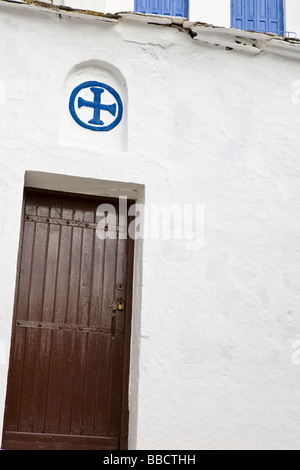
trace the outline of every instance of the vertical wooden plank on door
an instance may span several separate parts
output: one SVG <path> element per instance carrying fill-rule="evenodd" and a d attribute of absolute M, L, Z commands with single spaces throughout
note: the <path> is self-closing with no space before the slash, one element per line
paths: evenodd
<path fill-rule="evenodd" d="M 103 366 L 110 357 L 105 355 L 109 350 L 107 344 L 108 342 L 104 335 L 90 333 L 87 349 L 86 389 L 84 400 L 83 416 L 85 431 L 88 435 L 101 434 L 105 435 L 107 429 L 102 426 L 103 421 L 102 417 L 105 412 L 105 404 L 101 398 L 105 389 L 101 393 L 101 385 L 105 383 L 105 379 L 102 383 L 101 377 L 103 373 Z M 94 238 L 94 250 L 92 262 L 92 277 L 90 303 L 89 322 L 89 326 L 100 330 L 103 326 L 102 309 L 104 266 L 105 240 L 97 236 L 95 231 Z M 94 416 L 92 420 L 88 419 L 90 415 Z M 95 214 L 95 223 L 99 222 L 98 221 Z M 95 393 L 87 393 L 92 389 Z M 101 412 L 101 404 L 103 407 Z"/>
<path fill-rule="evenodd" d="M 70 331 L 65 331 L 65 344 L 63 362 L 63 367 L 64 373 L 61 394 L 61 405 L 60 422 L 59 433 L 66 435 L 71 434 L 72 401 L 73 385 L 73 379 L 75 371 L 75 359 L 76 355 L 75 351 L 76 345 L 75 340 L 75 336 L 74 332 Z"/>
<path fill-rule="evenodd" d="M 122 412 L 122 394 L 119 392 L 122 391 L 123 371 L 123 363 L 122 358 L 124 343 L 124 334 L 117 334 L 111 342 L 110 357 L 110 384 L 109 395 L 110 399 L 109 404 L 108 427 L 108 435 L 117 436 L 119 432 L 121 426 Z"/>
<path fill-rule="evenodd" d="M 34 412 L 35 384 L 39 371 L 39 362 L 41 333 L 38 329 L 32 328 L 27 330 L 24 355 L 24 360 L 23 381 L 22 386 L 23 390 L 20 407 L 19 426 L 19 430 L 26 432 L 32 432 L 34 424 Z M 33 255 L 31 269 L 28 312 L 27 317 L 27 321 L 32 322 L 41 322 L 42 318 L 44 289 L 45 273 L 45 262 L 48 239 L 48 226 L 43 223 L 35 222 L 36 225 L 35 230 Z M 49 206 L 46 200 L 41 199 L 37 207 L 36 216 L 49 217 Z"/>
<path fill-rule="evenodd" d="M 28 303 L 30 287 L 30 275 L 25 276 L 21 275 L 25 272 L 30 272 L 30 268 L 32 264 L 35 230 L 35 224 L 27 221 L 26 214 L 31 215 L 36 215 L 36 201 L 27 201 L 26 207 L 24 204 L 23 241 L 20 247 L 21 253 L 19 257 L 19 277 L 18 281 L 15 305 L 15 316 L 20 320 L 27 320 L 28 308 Z M 11 357 L 15 358 L 10 368 L 8 380 L 8 385 L 14 392 L 7 396 L 6 405 L 6 413 L 5 420 L 8 430 L 13 430 L 18 429 L 19 423 L 19 414 L 23 376 L 24 356 L 26 337 L 26 329 L 15 324 L 13 327 L 13 335 Z"/>
<path fill-rule="evenodd" d="M 35 197 L 30 197 L 26 202 L 24 212 L 24 220 L 23 237 L 22 252 L 20 270 L 19 292 L 17 297 L 16 314 L 18 320 L 27 320 L 28 318 L 29 301 L 33 259 L 35 246 L 34 245 L 36 228 L 36 224 L 30 220 L 30 216 L 36 216 L 37 208 L 37 201 Z"/>
<path fill-rule="evenodd" d="M 111 334 L 100 334 L 98 342 L 98 363 L 95 394 L 96 398 L 95 417 L 95 431 L 97 435 L 108 436 L 109 406 L 109 400 L 108 396 L 109 390 L 109 372 L 110 370 L 108 366 L 111 360 L 110 354 L 111 338 Z"/>
<path fill-rule="evenodd" d="M 79 326 L 79 331 L 76 335 L 76 353 L 75 370 L 73 388 L 73 400 L 72 413 L 71 432 L 74 434 L 83 434 L 84 430 L 84 421 L 83 416 L 86 385 L 87 352 L 88 348 L 89 333 L 81 332 L 83 328 L 89 326 L 90 297 L 92 278 L 92 267 L 94 239 L 94 231 L 90 229 L 89 225 L 94 223 L 95 217 L 94 211 L 87 208 L 83 210 L 83 223 L 84 228 L 81 229 L 82 233 L 81 259 L 80 270 L 79 295 L 77 322 Z"/>
<path fill-rule="evenodd" d="M 69 417 L 70 433 L 80 435 L 82 427 L 80 412 L 81 404 L 78 405 L 78 398 L 80 394 L 77 387 L 82 378 L 79 376 L 82 365 L 85 361 L 85 356 L 81 347 L 81 338 L 75 329 L 67 333 L 68 342 L 67 345 L 67 356 L 69 360 L 69 365 L 72 369 L 71 377 L 68 373 L 67 383 L 71 385 L 69 389 L 64 388 L 64 395 L 69 401 L 69 406 L 67 406 Z M 73 233 L 72 256 L 72 262 L 70 274 L 70 285 L 69 294 L 68 317 L 68 324 L 73 325 L 79 325 L 80 308 L 81 276 L 83 253 L 83 230 L 79 227 L 73 227 Z M 73 220 L 83 222 L 84 220 L 84 207 L 80 200 L 75 208 L 73 206 Z M 74 300 L 71 299 L 74 294 Z"/>
<path fill-rule="evenodd" d="M 82 254 L 81 259 L 80 282 L 79 300 L 78 317 L 77 321 L 79 325 L 89 326 L 90 301 L 91 299 L 92 272 L 94 252 L 94 241 L 95 231 L 90 229 L 90 224 L 93 224 L 95 220 L 95 214 L 93 210 L 85 210 L 84 212 L 83 219 L 85 228 L 82 229 Z"/>
<path fill-rule="evenodd" d="M 56 277 L 54 301 L 54 308 L 53 319 L 54 327 L 51 333 L 51 345 L 50 362 L 48 383 L 47 406 L 45 422 L 45 433 L 59 433 L 60 422 L 61 396 L 62 384 L 64 371 L 62 365 L 62 360 L 64 353 L 65 333 L 63 327 L 65 320 L 67 308 L 67 296 L 69 280 L 69 269 L 71 253 L 71 246 L 72 228 L 67 225 L 62 225 L 60 228 L 60 235 L 58 251 L 58 257 Z M 72 218 L 72 212 L 69 208 L 61 207 L 61 218 L 66 221 Z"/>
<path fill-rule="evenodd" d="M 111 331 L 112 325 L 115 320 L 117 313 L 113 311 L 111 305 L 115 300 L 116 269 L 117 249 L 117 232 L 115 227 L 108 227 L 109 229 L 107 233 L 108 237 L 104 241 L 102 285 L 102 294 L 101 309 L 102 313 L 101 322 L 101 327 L 105 330 Z M 105 399 L 101 398 L 98 399 L 95 420 L 96 429 L 108 436 L 109 434 L 110 412 L 110 399 L 109 392 L 111 388 L 112 375 L 111 372 L 113 343 L 112 338 L 112 331 L 111 333 L 102 335 L 102 339 L 100 344 L 99 359 L 99 370 L 97 383 L 98 397 L 106 397 Z M 116 227 L 118 224 L 118 206 L 114 205 L 111 210 L 117 216 Z M 110 218 L 108 213 L 108 220 Z"/>
<path fill-rule="evenodd" d="M 84 212 L 84 217 L 85 227 L 83 235 L 83 252 L 81 274 L 81 301 L 79 310 L 81 313 L 79 320 L 80 324 L 90 327 L 94 326 L 93 318 L 91 316 L 91 308 L 95 262 L 95 257 L 96 231 L 90 229 L 90 224 L 95 224 L 96 220 L 96 211 L 93 203 Z M 95 390 L 96 382 L 96 370 L 98 363 L 98 358 L 94 355 L 98 345 L 98 336 L 93 333 L 87 333 L 81 346 L 84 350 L 85 360 L 86 360 L 85 367 L 83 371 L 84 375 L 84 385 L 81 391 L 80 409 L 82 425 L 80 430 L 84 434 L 89 435 L 94 435 L 94 412 L 95 402 L 93 394 L 91 394 L 91 390 Z M 90 402 L 90 407 L 88 414 L 86 406 Z M 99 304 L 97 310 L 99 316 Z"/>
<path fill-rule="evenodd" d="M 51 362 L 52 330 L 42 328 L 41 332 L 40 347 L 38 361 L 38 373 L 35 384 L 33 432 L 41 433 L 45 432 L 45 420 L 47 407 L 48 391 L 48 380 Z M 48 241 L 45 272 L 45 281 L 43 301 L 42 323 L 52 323 L 54 315 L 55 293 L 57 271 L 60 234 L 60 226 L 49 223 L 48 230 Z M 61 215 L 61 203 L 55 198 L 49 200 L 49 217 L 52 219 L 59 219 Z"/>
<path fill-rule="evenodd" d="M 56 293 L 56 285 L 58 262 L 60 243 L 60 233 L 61 231 L 60 226 L 52 223 L 49 227 L 48 255 L 47 258 L 45 282 L 45 288 L 43 308 L 43 321 L 52 323 L 54 320 L 54 313 Z M 61 217 L 61 201 L 56 198 L 51 199 L 50 214 L 51 219 L 59 220 Z"/>
<path fill-rule="evenodd" d="M 82 229 L 77 226 L 72 227 L 70 268 L 69 273 L 69 286 L 67 294 L 67 306 L 66 319 L 65 324 L 71 326 L 65 332 L 65 344 L 63 360 L 63 366 L 64 374 L 61 395 L 61 409 L 60 432 L 65 434 L 72 433 L 72 426 L 73 400 L 75 374 L 76 372 L 76 350 L 77 346 L 76 337 L 76 331 L 71 327 L 77 325 L 79 303 L 80 283 L 80 278 L 82 251 Z M 68 199 L 68 206 L 72 208 L 72 219 L 76 221 L 83 221 L 83 209 L 78 205 L 76 206 Z"/>
<path fill-rule="evenodd" d="M 86 368 L 85 387 L 83 399 L 82 417 L 83 425 L 83 433 L 86 435 L 96 435 L 95 424 L 95 414 L 97 399 L 96 395 L 97 391 L 97 373 L 99 366 L 99 360 L 98 356 L 99 346 L 99 335 L 97 334 L 89 333 L 88 335 L 86 355 Z"/>
<path fill-rule="evenodd" d="M 15 336 L 14 341 L 12 345 L 12 350 L 11 354 L 15 360 L 13 366 L 11 367 L 8 379 L 8 386 L 15 392 L 7 396 L 6 405 L 6 417 L 5 415 L 6 428 L 9 432 L 18 429 L 21 392 L 22 383 L 23 375 L 23 367 L 24 353 L 26 338 L 26 328 L 15 328 Z"/>

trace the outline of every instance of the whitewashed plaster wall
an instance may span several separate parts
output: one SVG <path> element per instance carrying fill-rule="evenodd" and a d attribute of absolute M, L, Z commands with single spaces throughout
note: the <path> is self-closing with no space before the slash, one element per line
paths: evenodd
<path fill-rule="evenodd" d="M 165 203 L 203 204 L 205 208 L 205 242 L 202 250 L 187 252 L 184 240 L 144 240 L 143 253 L 139 244 L 137 256 L 141 269 L 135 271 L 135 299 L 130 404 L 130 448 L 142 449 L 298 449 L 300 369 L 292 360 L 293 346 L 300 335 L 299 301 L 300 297 L 300 171 L 299 146 L 300 106 L 295 81 L 300 80 L 300 46 L 257 34 L 210 28 L 186 24 L 186 31 L 171 25 L 171 19 L 160 20 L 171 27 L 147 24 L 147 19 L 131 14 L 116 20 L 0 1 L 0 8 L 0 320 L 0 424 L 4 411 L 24 177 L 27 171 L 26 184 L 63 185 L 68 190 L 74 176 L 79 192 L 100 193 L 113 186 L 115 191 L 144 187 L 146 205 Z M 102 150 L 101 144 L 88 144 L 86 138 L 72 145 L 60 138 L 61 113 L 64 85 L 71 69 L 87 61 L 101 61 L 112 65 L 125 78 L 128 95 L 128 146 Z M 44 173 L 42 183 L 31 176 Z"/>
<path fill-rule="evenodd" d="M 286 4 L 286 30 L 289 32 L 295 32 L 298 38 L 300 35 L 300 4 L 298 0 L 285 0 Z"/>

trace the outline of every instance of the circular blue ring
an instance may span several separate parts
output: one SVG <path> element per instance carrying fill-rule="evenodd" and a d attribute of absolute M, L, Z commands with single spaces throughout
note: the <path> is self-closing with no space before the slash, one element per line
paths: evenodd
<path fill-rule="evenodd" d="M 94 81 L 89 81 L 83 83 L 75 88 L 71 94 L 69 104 L 69 109 L 72 116 L 76 123 L 82 127 L 94 131 L 109 131 L 116 127 L 121 121 L 123 116 L 123 105 L 120 96 L 115 89 L 106 84 L 100 82 Z M 118 106 L 118 113 L 116 118 L 110 125 L 98 127 L 87 124 L 80 119 L 79 118 L 75 110 L 75 100 L 78 94 L 82 89 L 91 87 L 99 87 L 103 88 L 113 95 L 117 102 Z"/>

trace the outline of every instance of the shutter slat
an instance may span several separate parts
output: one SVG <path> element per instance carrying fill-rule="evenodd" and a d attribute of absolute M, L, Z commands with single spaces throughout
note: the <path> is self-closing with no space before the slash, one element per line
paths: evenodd
<path fill-rule="evenodd" d="M 174 9 L 172 14 L 174 15 L 172 16 L 184 17 L 188 18 L 188 1 L 186 0 L 173 0 Z"/>
<path fill-rule="evenodd" d="M 147 13 L 148 1 L 149 0 L 135 0 L 135 11 L 138 12 L 143 13 Z"/>
<path fill-rule="evenodd" d="M 165 15 L 172 16 L 172 0 L 162 0 L 162 9 L 160 13 L 160 14 Z"/>
<path fill-rule="evenodd" d="M 231 27 L 234 28 L 240 29 L 244 29 L 245 22 L 244 5 L 244 0 L 231 0 Z"/>
<path fill-rule="evenodd" d="M 269 20 L 268 29 L 271 32 L 279 34 L 284 34 L 284 10 L 283 1 L 281 0 L 268 0 L 268 16 Z"/>
<path fill-rule="evenodd" d="M 149 5 L 149 7 L 150 11 L 148 11 L 149 13 L 154 14 L 160 14 L 161 10 L 161 8 L 162 0 L 149 0 L 150 7 Z"/>

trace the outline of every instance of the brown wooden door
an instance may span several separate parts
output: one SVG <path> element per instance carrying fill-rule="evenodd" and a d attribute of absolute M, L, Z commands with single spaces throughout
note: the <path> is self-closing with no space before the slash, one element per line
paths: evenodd
<path fill-rule="evenodd" d="M 96 208 L 105 200 L 52 193 L 41 193 L 28 190 L 25 195 L 23 228 L 20 247 L 19 264 L 13 331 L 2 449 L 111 449 L 126 448 L 128 416 L 127 399 L 129 360 L 131 291 L 132 271 L 132 241 L 120 238 L 118 232 L 121 219 L 114 228 L 117 232 L 117 239 L 99 239 L 96 233 Z M 125 310 L 114 310 L 113 302 L 125 301 Z M 114 205 L 118 213 L 118 201 L 108 201 Z"/>

